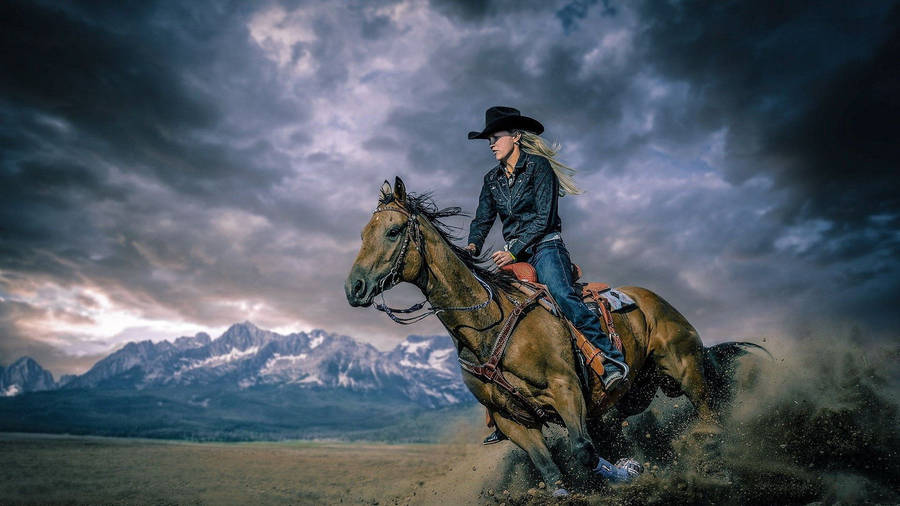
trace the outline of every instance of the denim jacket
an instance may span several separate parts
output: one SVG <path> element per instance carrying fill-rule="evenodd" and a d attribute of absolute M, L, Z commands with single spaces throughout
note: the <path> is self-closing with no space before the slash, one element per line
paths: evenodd
<path fill-rule="evenodd" d="M 559 182 L 548 160 L 541 156 L 522 152 L 516 165 L 513 182 L 509 184 L 503 168 L 500 164 L 490 170 L 485 176 L 475 217 L 471 223 L 468 241 L 476 246 L 476 254 L 480 254 L 484 242 L 498 213 L 503 226 L 502 233 L 508 251 L 518 260 L 524 260 L 533 246 L 547 235 L 561 231 L 561 221 L 558 215 L 558 204 Z"/>

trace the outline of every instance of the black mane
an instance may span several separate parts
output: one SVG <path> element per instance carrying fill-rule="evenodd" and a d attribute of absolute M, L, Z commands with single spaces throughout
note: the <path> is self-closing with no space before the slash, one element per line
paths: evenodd
<path fill-rule="evenodd" d="M 460 207 L 451 207 L 439 209 L 433 201 L 431 191 L 423 194 L 407 194 L 406 200 L 403 205 L 410 213 L 423 216 L 432 224 L 442 238 L 456 255 L 472 271 L 484 280 L 505 289 L 514 289 L 512 283 L 516 281 L 515 277 L 508 272 L 500 269 L 491 270 L 485 265 L 493 265 L 488 256 L 487 251 L 478 257 L 474 257 L 464 248 L 453 243 L 463 238 L 455 232 L 461 228 L 443 223 L 442 218 L 458 216 L 469 217 Z M 386 197 L 389 201 L 393 200 L 393 195 L 389 195 L 382 199 L 382 205 Z"/>

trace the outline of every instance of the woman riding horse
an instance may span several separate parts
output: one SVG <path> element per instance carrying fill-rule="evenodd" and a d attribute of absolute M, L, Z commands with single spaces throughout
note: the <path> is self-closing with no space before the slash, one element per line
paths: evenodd
<path fill-rule="evenodd" d="M 515 262 L 527 262 L 534 266 L 539 282 L 544 283 L 564 314 L 604 356 L 602 383 L 605 390 L 612 391 L 627 377 L 628 369 L 622 354 L 603 331 L 598 316 L 585 305 L 580 294 L 575 292 L 572 266 L 568 251 L 561 237 L 561 221 L 558 215 L 558 196 L 583 193 L 575 185 L 571 176 L 575 171 L 554 159 L 560 146 L 550 147 L 540 135 L 544 129 L 541 123 L 511 107 L 494 106 L 486 111 L 485 127 L 479 132 L 469 132 L 468 139 L 486 139 L 498 163 L 484 177 L 476 214 L 471 224 L 467 250 L 477 256 L 498 214 L 501 220 L 503 237 L 506 243 L 503 250 L 494 252 L 491 257 L 499 268 Z M 506 438 L 498 429 L 483 442 L 488 445 Z"/>
<path fill-rule="evenodd" d="M 541 299 L 544 289 L 523 293 L 512 276 L 483 269 L 478 260 L 454 244 L 455 238 L 441 219 L 460 215 L 460 208 L 441 209 L 426 195 L 410 195 L 398 176 L 393 187 L 385 181 L 376 208 L 361 234 L 361 247 L 343 287 L 350 306 L 366 307 L 400 282 L 414 284 L 426 299 L 406 309 L 391 308 L 383 301 L 375 306 L 397 323 L 411 324 L 433 315 L 441 321 L 458 352 L 463 381 L 474 397 L 493 414 L 498 428 L 527 453 L 546 484 L 557 485 L 553 495 L 567 495 L 561 484 L 562 474 L 554 460 L 541 429 L 546 424 L 564 425 L 577 466 L 614 479 L 621 478 L 609 463 L 598 458 L 593 440 L 621 427 L 621 419 L 604 420 L 602 415 L 615 405 L 618 418 L 644 412 L 661 387 L 667 396 L 687 395 L 704 423 L 717 421 L 710 404 L 710 387 L 718 391 L 731 377 L 726 369 L 733 358 L 741 356 L 749 343 L 724 343 L 705 350 L 696 330 L 672 305 L 650 290 L 630 285 L 615 288 L 637 302 L 632 310 L 614 315 L 630 370 L 631 386 L 607 392 L 597 376 L 590 378 L 586 393 L 572 343 L 572 328 L 546 300 Z M 705 371 L 713 372 L 719 384 L 706 382 Z"/>

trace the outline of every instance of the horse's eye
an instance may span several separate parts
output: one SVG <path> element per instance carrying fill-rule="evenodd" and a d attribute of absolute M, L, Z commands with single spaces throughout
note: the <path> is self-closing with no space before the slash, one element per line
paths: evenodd
<path fill-rule="evenodd" d="M 387 238 L 393 239 L 397 237 L 400 233 L 401 230 L 400 227 L 391 227 L 386 234 Z"/>

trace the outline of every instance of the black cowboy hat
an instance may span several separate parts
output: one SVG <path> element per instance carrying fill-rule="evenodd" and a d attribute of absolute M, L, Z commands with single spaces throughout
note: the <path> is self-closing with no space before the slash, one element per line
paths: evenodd
<path fill-rule="evenodd" d="M 535 119 L 521 115 L 520 111 L 514 108 L 499 106 L 495 106 L 488 109 L 485 114 L 485 128 L 480 132 L 472 131 L 468 133 L 468 139 L 487 139 L 492 134 L 499 131 L 508 130 L 519 129 L 528 131 L 538 135 L 544 131 L 543 125 Z"/>

